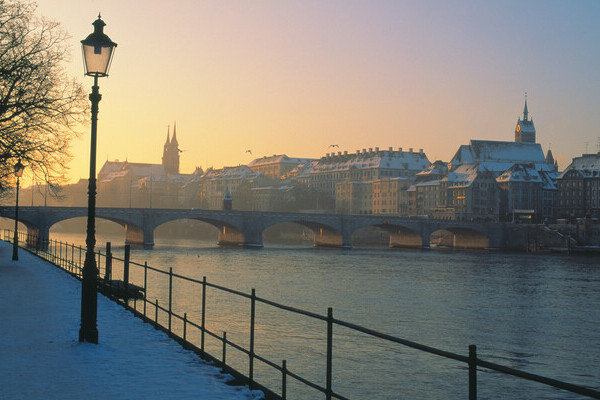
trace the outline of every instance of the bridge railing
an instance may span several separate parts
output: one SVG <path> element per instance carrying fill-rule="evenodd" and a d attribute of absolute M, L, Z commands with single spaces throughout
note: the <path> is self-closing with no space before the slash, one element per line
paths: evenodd
<path fill-rule="evenodd" d="M 538 383 L 591 398 L 600 399 L 600 391 L 590 388 L 526 372 L 478 358 L 476 345 L 469 345 L 467 354 L 463 355 L 436 348 L 334 318 L 332 308 L 328 308 L 326 316 L 282 304 L 258 296 L 253 288 L 250 294 L 208 282 L 205 277 L 199 280 L 174 273 L 172 268 L 165 270 L 134 262 L 129 257 L 129 246 L 125 247 L 125 258 L 119 258 L 112 255 L 110 244 L 108 244 L 106 253 L 97 252 L 98 280 L 110 280 L 115 272 L 115 262 L 123 263 L 119 274 L 125 287 L 129 284 L 138 286 L 142 294 L 140 298 L 124 299 L 105 286 L 99 285 L 99 289 L 139 317 L 165 332 L 185 347 L 193 350 L 201 356 L 214 362 L 227 372 L 233 375 L 239 383 L 246 384 L 252 389 L 262 389 L 269 399 L 287 399 L 290 379 L 320 393 L 327 399 L 350 399 L 334 390 L 333 383 L 333 365 L 334 327 L 344 327 L 353 331 L 381 341 L 389 346 L 404 346 L 462 364 L 468 375 L 468 395 L 470 400 L 477 399 L 477 371 L 488 370 Z M 325 368 L 322 372 L 324 384 L 315 382 L 289 369 L 286 359 L 279 362 L 268 359 L 256 351 L 256 309 L 259 304 L 324 323 L 325 351 Z M 248 339 L 244 344 L 231 340 L 225 331 L 219 333 L 208 328 L 208 317 L 207 306 L 210 296 L 216 296 L 215 292 L 247 301 L 246 308 L 249 312 L 247 329 Z M 29 244 L 28 249 L 75 276 L 80 277 L 86 250 L 82 247 L 54 240 L 43 243 L 25 233 L 19 233 L 19 242 L 24 245 Z M 200 312 L 197 320 L 188 317 L 189 312 L 175 312 L 174 307 L 175 281 L 185 282 L 200 288 Z M 271 369 L 279 378 L 279 391 L 275 389 L 273 384 L 266 385 L 255 378 L 256 361 Z M 228 361 L 232 350 L 239 351 L 247 360 L 247 371 L 243 372 Z M 220 343 L 220 354 L 208 354 L 207 339 L 213 339 Z M 13 231 L 4 230 L 4 241 L 13 241 Z M 153 298 L 148 296 L 149 291 L 158 295 Z M 137 269 L 137 273 L 131 273 L 132 268 Z"/>

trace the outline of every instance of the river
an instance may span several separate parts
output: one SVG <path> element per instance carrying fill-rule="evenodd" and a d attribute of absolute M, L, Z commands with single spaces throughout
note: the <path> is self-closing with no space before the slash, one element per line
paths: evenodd
<path fill-rule="evenodd" d="M 213 242 L 157 239 L 154 250 L 132 250 L 132 260 L 188 276 L 249 293 L 253 287 L 259 297 L 324 315 L 332 306 L 334 317 L 406 339 L 467 356 L 469 344 L 476 344 L 480 359 L 573 383 L 600 389 L 600 269 L 596 257 L 489 252 L 400 251 L 385 249 L 320 250 L 305 246 L 266 245 L 262 250 L 219 248 Z M 336 327 L 334 331 L 333 390 L 352 399 L 467 399 L 468 373 L 465 365 Z M 259 304 L 257 308 L 256 353 L 279 364 L 285 358 L 288 369 L 324 387 L 325 383 L 326 324 Z M 480 369 L 478 373 L 478 391 L 480 399 L 576 399 L 582 397 L 519 379 Z M 228 339 L 247 346 L 249 303 L 216 293 L 208 288 L 207 327 L 218 334 L 227 331 Z M 175 283 L 174 309 L 199 323 L 200 290 L 189 285 Z M 323 395 L 288 378 L 288 399 L 322 399 Z M 150 276 L 148 295 L 166 305 L 168 278 Z M 257 380 L 280 392 L 280 374 L 255 362 Z M 123 257 L 123 236 L 98 236 L 98 245 L 111 240 L 115 256 Z M 229 348 L 227 357 L 241 372 L 247 373 L 247 357 Z M 51 233 L 53 239 L 84 244 L 83 235 Z M 207 350 L 218 358 L 221 354 L 221 342 L 207 339 Z M 134 283 L 144 282 L 140 271 L 131 270 Z M 115 275 L 119 276 L 120 267 L 115 265 Z"/>

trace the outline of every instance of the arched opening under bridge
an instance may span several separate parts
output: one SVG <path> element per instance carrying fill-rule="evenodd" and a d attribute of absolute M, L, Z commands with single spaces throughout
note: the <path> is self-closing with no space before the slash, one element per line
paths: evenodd
<path fill-rule="evenodd" d="M 50 240 L 56 240 L 84 247 L 87 246 L 85 242 L 87 234 L 87 217 L 76 217 L 60 221 L 54 224 L 50 227 L 49 236 Z M 95 220 L 95 234 L 96 244 L 95 248 L 100 249 L 104 249 L 108 241 L 114 246 L 121 246 L 125 243 L 127 230 L 126 224 L 119 223 L 114 221 L 97 217 Z"/>
<path fill-rule="evenodd" d="M 312 247 L 315 239 L 315 232 L 308 227 L 302 224 L 294 222 L 284 222 L 267 227 L 262 233 L 263 243 L 265 247 L 278 247 L 287 246 Z"/>
<path fill-rule="evenodd" d="M 392 229 L 388 230 L 381 226 L 370 225 L 365 227 L 359 228 L 352 232 L 351 240 L 353 248 L 373 248 L 378 249 L 390 247 L 390 238 Z"/>
<path fill-rule="evenodd" d="M 154 245 L 166 247 L 180 246 L 189 247 L 216 247 L 219 237 L 219 227 L 207 222 L 196 219 L 180 219 L 163 223 L 155 228 L 154 233 Z"/>
<path fill-rule="evenodd" d="M 452 227 L 435 231 L 430 236 L 430 248 L 449 249 L 486 249 L 490 248 L 488 236 L 476 230 L 462 227 Z"/>

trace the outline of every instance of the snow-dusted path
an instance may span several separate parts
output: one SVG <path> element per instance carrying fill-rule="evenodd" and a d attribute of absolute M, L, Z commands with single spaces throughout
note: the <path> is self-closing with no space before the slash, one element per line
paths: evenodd
<path fill-rule="evenodd" d="M 165 334 L 144 323 L 122 308 L 99 295 L 98 300 L 99 345 L 77 342 L 80 319 L 80 282 L 65 273 L 23 250 L 19 250 L 19 261 L 11 261 L 12 251 L 10 244 L 0 241 L 0 399 L 114 399 L 261 399 L 262 392 L 226 385 L 227 376 L 222 375 L 217 368 L 207 364 L 193 353 L 183 349 Z"/>

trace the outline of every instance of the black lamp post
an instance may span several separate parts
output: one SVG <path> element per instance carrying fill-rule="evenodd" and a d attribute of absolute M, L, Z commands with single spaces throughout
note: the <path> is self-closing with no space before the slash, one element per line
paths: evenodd
<path fill-rule="evenodd" d="M 85 70 L 85 74 L 94 77 L 94 84 L 89 98 L 91 102 L 91 142 L 89 184 L 88 191 L 88 208 L 86 246 L 86 254 L 82 274 L 81 326 L 79 332 L 79 342 L 98 343 L 97 316 L 97 280 L 98 270 L 96 264 L 94 252 L 95 242 L 95 226 L 96 160 L 97 126 L 98 103 L 101 99 L 98 84 L 98 78 L 107 76 L 115 49 L 117 44 L 111 41 L 109 37 L 102 32 L 105 25 L 99 15 L 97 20 L 93 22 L 94 32 L 81 42 Z"/>
<path fill-rule="evenodd" d="M 14 237 L 13 244 L 13 251 L 12 260 L 18 261 L 18 214 L 19 192 L 20 178 L 22 175 L 24 170 L 24 166 L 19 159 L 16 165 L 15 163 L 14 169 L 14 173 L 17 178 L 16 189 L 16 196 L 15 219 Z"/>

